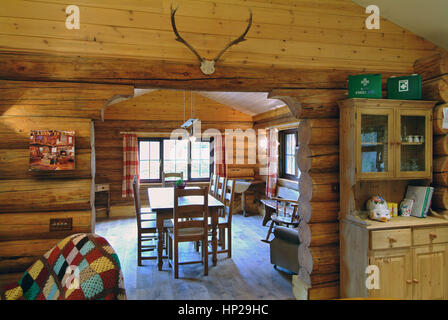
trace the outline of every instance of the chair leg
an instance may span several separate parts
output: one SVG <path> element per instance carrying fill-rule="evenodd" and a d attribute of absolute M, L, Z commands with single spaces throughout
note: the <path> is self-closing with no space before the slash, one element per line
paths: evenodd
<path fill-rule="evenodd" d="M 219 237 L 218 242 L 219 246 L 223 249 L 225 248 L 225 232 L 224 232 L 225 230 L 221 228 L 220 230 L 219 228 Z"/>
<path fill-rule="evenodd" d="M 227 229 L 227 246 L 228 254 L 228 258 L 231 258 L 232 252 L 232 237 L 231 226 L 229 225 Z"/>
<path fill-rule="evenodd" d="M 208 247 L 207 240 L 208 242 L 208 237 L 209 236 L 205 235 L 202 245 L 202 253 L 204 261 L 204 276 L 207 276 L 208 274 Z"/>
<path fill-rule="evenodd" d="M 142 254 L 142 250 L 141 235 L 139 232 L 137 238 L 138 254 L 138 266 L 142 266 L 142 260 L 141 258 Z"/>
<path fill-rule="evenodd" d="M 195 244 L 195 249 L 198 253 L 199 252 L 200 242 L 201 241 L 196 241 Z"/>
<path fill-rule="evenodd" d="M 179 265 L 178 248 L 178 242 L 174 240 L 174 244 L 173 242 L 174 248 L 174 278 L 177 279 L 178 279 L 179 275 Z"/>
<path fill-rule="evenodd" d="M 168 234 L 168 258 L 170 262 L 170 265 L 173 258 L 173 253 L 172 240 L 170 236 Z"/>
<path fill-rule="evenodd" d="M 270 243 L 269 238 L 273 228 L 274 224 L 274 222 L 272 221 L 267 234 L 266 239 L 264 239 L 261 241 L 268 243 Z"/>

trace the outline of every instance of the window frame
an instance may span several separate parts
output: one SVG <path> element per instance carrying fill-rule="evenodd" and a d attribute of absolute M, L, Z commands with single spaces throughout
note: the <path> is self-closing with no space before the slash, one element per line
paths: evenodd
<path fill-rule="evenodd" d="M 297 163 L 295 166 L 295 175 L 287 174 L 286 171 L 286 136 L 290 134 L 294 134 L 295 136 L 296 145 L 294 147 L 294 151 L 298 144 L 298 129 L 296 128 L 291 128 L 293 129 L 288 129 L 279 131 L 279 178 L 296 181 L 298 180 L 298 176 Z M 296 162 L 296 159 L 293 160 Z"/>
<path fill-rule="evenodd" d="M 145 141 L 159 141 L 159 156 L 160 154 L 159 163 L 160 163 L 159 170 L 159 179 L 142 179 L 139 177 L 141 183 L 162 183 L 162 175 L 164 168 L 164 140 L 170 140 L 170 138 L 156 137 L 149 137 L 145 138 L 138 138 L 138 145 L 139 165 L 140 168 L 140 142 Z M 208 182 L 213 174 L 214 162 L 214 151 L 212 145 L 213 139 L 207 140 L 201 139 L 194 142 L 208 142 L 210 145 L 210 166 L 209 173 L 210 173 L 208 178 L 191 178 L 191 140 L 188 141 L 188 150 L 187 177 L 183 176 L 185 181 L 185 177 L 187 182 Z"/>

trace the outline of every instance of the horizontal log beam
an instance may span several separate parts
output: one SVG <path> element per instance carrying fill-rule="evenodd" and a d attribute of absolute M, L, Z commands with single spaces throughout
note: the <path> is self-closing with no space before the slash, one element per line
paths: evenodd
<path fill-rule="evenodd" d="M 90 201 L 91 179 L 74 179 L 70 180 L 56 179 L 28 179 L 26 180 L 0 180 L 0 212 L 27 212 L 50 211 L 73 210 L 87 210 L 91 208 Z"/>
<path fill-rule="evenodd" d="M 448 52 L 440 52 L 433 55 L 428 56 L 417 60 L 414 65 L 414 69 L 415 73 L 420 74 L 423 81 L 429 80 L 438 77 L 442 75 L 448 74 Z"/>
<path fill-rule="evenodd" d="M 0 57 L 0 78 L 12 80 L 57 81 L 66 81 L 92 83 L 103 83 L 132 85 L 138 88 L 157 88 L 229 91 L 249 91 L 268 92 L 277 88 L 323 88 L 346 89 L 348 75 L 352 74 L 354 70 L 317 69 L 290 69 L 284 68 L 231 66 L 221 65 L 212 76 L 207 76 L 202 73 L 196 63 L 179 63 L 160 60 L 98 57 L 82 57 L 76 56 L 10 52 L 1 52 Z M 398 74 L 384 72 L 384 70 L 368 70 L 372 72 L 380 72 L 386 77 Z"/>
<path fill-rule="evenodd" d="M 74 233 L 86 233 L 90 232 L 91 218 L 91 210 L 85 211 L 72 211 L 50 212 L 18 213 L 4 213 L 0 214 L 0 241 L 15 240 L 50 239 L 62 239 Z M 49 225 L 51 219 L 72 218 L 72 229 L 67 231 L 50 231 Z"/>
<path fill-rule="evenodd" d="M 438 101 L 446 103 L 448 102 L 448 75 L 444 75 L 427 81 L 422 82 L 422 96 L 424 100 L 429 100 Z"/>

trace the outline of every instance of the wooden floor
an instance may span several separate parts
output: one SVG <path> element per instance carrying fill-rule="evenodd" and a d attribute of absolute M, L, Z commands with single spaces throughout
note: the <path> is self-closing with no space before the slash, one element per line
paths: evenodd
<path fill-rule="evenodd" d="M 180 265 L 179 279 L 174 279 L 172 271 L 165 260 L 162 271 L 157 271 L 157 260 L 145 260 L 142 267 L 137 267 L 136 246 L 136 218 L 114 219 L 102 219 L 97 222 L 95 232 L 107 239 L 116 251 L 121 261 L 128 299 L 139 299 L 148 300 L 157 299 L 176 300 L 191 299 L 196 300 L 247 299 L 254 300 L 271 299 L 276 300 L 293 299 L 290 274 L 274 269 L 270 263 L 269 250 L 269 245 L 259 240 L 266 236 L 267 228 L 262 226 L 262 218 L 258 216 L 244 217 L 240 215 L 233 215 L 233 250 L 231 259 L 227 258 L 227 254 L 218 254 L 218 265 L 213 267 L 210 255 L 208 276 L 203 276 L 203 264 Z M 184 243 L 180 250 L 180 260 L 200 260 L 199 254 L 194 251 L 193 243 Z"/>

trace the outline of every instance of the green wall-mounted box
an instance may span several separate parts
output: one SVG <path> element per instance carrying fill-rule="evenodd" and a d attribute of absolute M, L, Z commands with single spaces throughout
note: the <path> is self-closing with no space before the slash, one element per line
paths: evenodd
<path fill-rule="evenodd" d="M 396 77 L 392 77 L 388 79 L 387 84 L 388 91 L 387 96 L 388 99 L 409 100 L 421 100 L 422 96 L 422 80 L 420 75 L 414 74 L 415 75 Z"/>
<path fill-rule="evenodd" d="M 349 98 L 367 98 L 382 99 L 382 85 L 381 74 L 365 74 L 363 75 L 349 75 L 348 88 L 348 94 Z"/>

